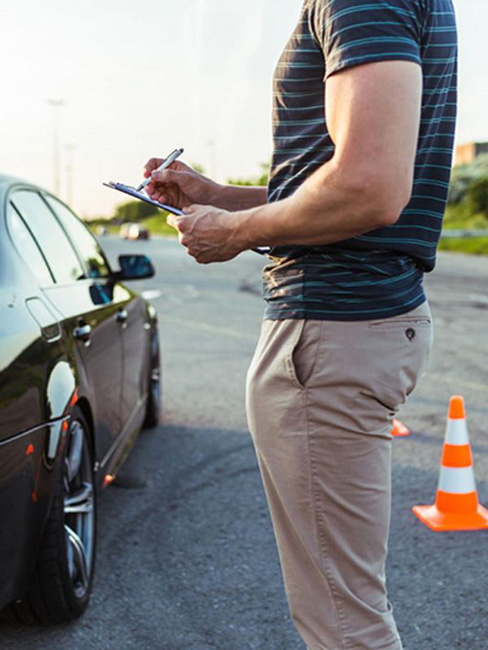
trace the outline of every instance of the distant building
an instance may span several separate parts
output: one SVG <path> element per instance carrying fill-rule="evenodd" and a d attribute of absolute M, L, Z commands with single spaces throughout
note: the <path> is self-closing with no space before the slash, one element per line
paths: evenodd
<path fill-rule="evenodd" d="M 464 144 L 456 146 L 455 159 L 455 165 L 462 165 L 471 163 L 477 157 L 482 154 L 488 154 L 488 142 L 480 143 L 473 142 L 471 143 Z"/>

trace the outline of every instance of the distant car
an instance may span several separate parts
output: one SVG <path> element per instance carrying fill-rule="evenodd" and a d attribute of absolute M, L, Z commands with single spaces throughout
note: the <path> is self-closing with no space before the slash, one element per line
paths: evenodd
<path fill-rule="evenodd" d="M 144 227 L 139 224 L 132 224 L 128 231 L 128 238 L 131 240 L 147 240 L 151 237 L 148 229 Z"/>
<path fill-rule="evenodd" d="M 107 232 L 108 232 L 106 227 L 102 225 L 99 225 L 96 231 L 98 236 L 103 236 L 107 234 Z"/>
<path fill-rule="evenodd" d="M 129 223 L 126 223 L 122 224 L 119 230 L 119 234 L 120 238 L 124 239 L 128 239 L 129 238 L 129 234 L 130 228 L 135 224 Z"/>
<path fill-rule="evenodd" d="M 143 426 L 154 426 L 158 423 L 160 404 L 160 359 L 157 316 L 154 308 L 124 282 L 151 277 L 155 272 L 148 257 L 140 255 L 120 255 L 120 270 L 113 270 L 96 239 L 68 207 L 47 191 L 11 177 L 0 177 L 0 606 L 2 619 L 47 624 L 70 621 L 80 615 L 88 605 L 92 586 L 97 535 L 97 507 L 100 490 L 114 479 Z"/>
<path fill-rule="evenodd" d="M 119 232 L 119 236 L 124 239 L 135 240 L 148 240 L 150 237 L 150 233 L 148 229 L 144 227 L 137 223 L 125 223 L 121 225 Z"/>

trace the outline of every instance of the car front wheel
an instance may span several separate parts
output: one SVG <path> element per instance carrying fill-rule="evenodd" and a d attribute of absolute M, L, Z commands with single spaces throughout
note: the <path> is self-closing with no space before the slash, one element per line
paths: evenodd
<path fill-rule="evenodd" d="M 156 328 L 153 333 L 151 341 L 149 365 L 148 391 L 145 420 L 143 424 L 144 428 L 155 428 L 159 423 L 161 411 L 161 375 L 160 350 L 158 332 Z"/>

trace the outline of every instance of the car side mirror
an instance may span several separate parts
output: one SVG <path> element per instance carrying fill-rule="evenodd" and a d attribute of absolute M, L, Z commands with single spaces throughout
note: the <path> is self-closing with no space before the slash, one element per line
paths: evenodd
<path fill-rule="evenodd" d="M 117 280 L 138 280 L 150 278 L 155 275 L 155 270 L 149 258 L 145 255 L 133 255 L 120 255 L 118 258 L 120 270 L 116 275 Z"/>

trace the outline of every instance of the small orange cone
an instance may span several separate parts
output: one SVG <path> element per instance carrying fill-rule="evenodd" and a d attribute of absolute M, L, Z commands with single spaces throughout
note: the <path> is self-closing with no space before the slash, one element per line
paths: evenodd
<path fill-rule="evenodd" d="M 410 430 L 398 420 L 397 419 L 393 419 L 393 427 L 391 431 L 391 435 L 395 437 L 405 437 L 410 435 Z"/>
<path fill-rule="evenodd" d="M 447 531 L 488 529 L 488 510 L 479 504 L 474 475 L 472 454 L 467 429 L 464 402 L 462 396 L 453 396 L 450 401 L 450 405 L 438 487 L 435 504 L 430 506 L 415 506 L 412 511 L 421 521 L 434 531 Z"/>

